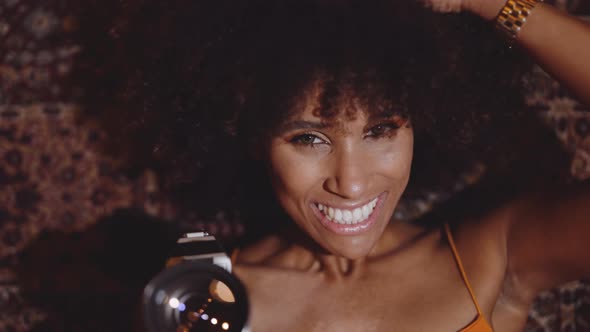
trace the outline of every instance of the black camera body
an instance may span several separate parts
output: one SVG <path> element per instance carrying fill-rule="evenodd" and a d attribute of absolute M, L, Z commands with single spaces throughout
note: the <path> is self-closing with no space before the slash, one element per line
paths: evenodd
<path fill-rule="evenodd" d="M 249 306 L 245 288 L 239 280 L 231 274 L 232 266 L 231 260 L 215 237 L 205 232 L 186 233 L 178 239 L 170 257 L 166 268 L 150 281 L 144 290 L 142 302 L 144 323 L 147 330 L 151 332 L 187 332 L 191 331 L 206 332 L 248 332 L 247 322 L 248 318 Z"/>

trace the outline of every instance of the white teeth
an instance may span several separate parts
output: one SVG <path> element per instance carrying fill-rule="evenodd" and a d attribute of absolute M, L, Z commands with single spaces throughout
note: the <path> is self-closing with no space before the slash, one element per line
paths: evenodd
<path fill-rule="evenodd" d="M 366 205 L 362 207 L 362 219 L 366 219 L 369 216 L 372 209 L 372 208 L 367 205 Z"/>
<path fill-rule="evenodd" d="M 334 218 L 337 222 L 342 223 L 343 219 L 342 221 L 342 215 L 343 215 L 341 210 L 339 209 L 335 209 L 334 208 L 335 212 Z"/>
<path fill-rule="evenodd" d="M 353 214 L 353 221 L 356 222 L 357 222 L 363 219 L 362 210 L 361 208 L 357 208 L 353 211 L 352 216 Z"/>
<path fill-rule="evenodd" d="M 353 220 L 353 216 L 352 212 L 348 210 L 344 210 L 343 213 L 343 217 L 344 221 L 348 224 L 351 224 Z"/>
<path fill-rule="evenodd" d="M 339 224 L 355 224 L 366 220 L 371 214 L 377 203 L 377 197 L 370 202 L 359 208 L 352 210 L 340 209 L 321 204 L 316 205 L 320 211 L 321 211 L 327 216 L 328 220 L 333 221 Z"/>

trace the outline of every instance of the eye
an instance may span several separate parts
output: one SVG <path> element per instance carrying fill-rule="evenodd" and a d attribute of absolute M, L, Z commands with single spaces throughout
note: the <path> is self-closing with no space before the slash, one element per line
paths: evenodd
<path fill-rule="evenodd" d="M 400 128 L 400 125 L 395 123 L 382 123 L 372 127 L 367 131 L 366 136 L 367 137 L 378 138 L 394 134 L 396 130 Z"/>
<path fill-rule="evenodd" d="M 300 145 L 305 145 L 312 146 L 316 144 L 322 144 L 326 143 L 326 141 L 313 134 L 311 134 L 305 133 L 307 134 L 303 134 L 295 136 L 289 141 L 291 142 Z"/>

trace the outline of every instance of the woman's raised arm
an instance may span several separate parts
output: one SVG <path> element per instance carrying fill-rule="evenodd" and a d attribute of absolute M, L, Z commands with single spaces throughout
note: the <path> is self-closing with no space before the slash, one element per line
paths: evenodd
<path fill-rule="evenodd" d="M 555 188 L 548 188 L 543 192 L 532 194 L 512 203 L 507 207 L 510 216 L 502 227 L 502 233 L 505 240 L 507 265 L 507 280 L 518 283 L 518 288 L 530 290 L 531 296 L 541 289 L 552 287 L 562 282 L 583 278 L 590 278 L 590 180 L 581 183 Z M 590 24 L 579 19 L 561 12 L 546 4 L 532 0 L 523 0 L 529 5 L 534 5 L 521 30 L 515 33 L 513 42 L 527 51 L 533 59 L 556 79 L 571 89 L 583 103 L 590 105 Z M 427 0 L 434 11 L 449 12 L 467 11 L 477 15 L 495 24 L 500 10 L 505 9 L 506 0 Z"/>
<path fill-rule="evenodd" d="M 520 31 L 516 34 L 514 42 L 526 50 L 538 64 L 556 79 L 569 88 L 578 98 L 580 102 L 590 106 L 590 23 L 570 15 L 561 12 L 551 6 L 538 1 L 531 11 Z M 492 22 L 497 18 L 498 14 L 507 3 L 507 0 L 426 0 L 428 4 L 435 10 L 442 11 L 465 11 L 470 12 Z M 524 2 L 536 2 L 531 0 Z"/>

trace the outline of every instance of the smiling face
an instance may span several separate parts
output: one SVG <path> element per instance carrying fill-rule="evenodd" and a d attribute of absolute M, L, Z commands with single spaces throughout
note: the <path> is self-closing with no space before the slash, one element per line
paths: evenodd
<path fill-rule="evenodd" d="M 365 258 L 380 239 L 407 184 L 411 167 L 413 144 L 413 132 L 406 119 L 391 113 L 373 115 L 368 112 L 352 93 L 342 93 L 335 106 L 341 108 L 337 115 L 326 120 L 316 113 L 318 97 L 317 88 L 310 91 L 295 106 L 295 111 L 276 131 L 270 142 L 268 156 L 271 179 L 275 193 L 281 205 L 298 226 L 317 243 L 332 254 L 350 259 Z"/>

